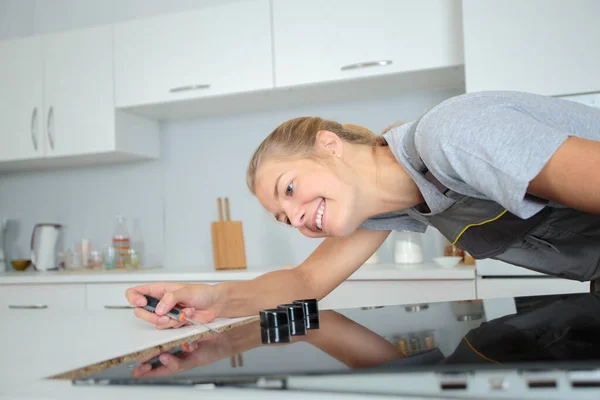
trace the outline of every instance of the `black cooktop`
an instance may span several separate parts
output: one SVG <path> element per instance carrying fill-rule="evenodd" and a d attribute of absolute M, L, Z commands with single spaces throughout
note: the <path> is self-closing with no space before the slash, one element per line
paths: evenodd
<path fill-rule="evenodd" d="M 508 298 L 331 310 L 320 310 L 318 320 L 313 320 L 312 329 L 300 330 L 296 336 L 266 335 L 259 320 L 164 351 L 172 356 L 165 366 L 158 357 L 120 364 L 74 380 L 79 385 L 189 384 L 240 385 L 282 377 L 301 376 L 305 377 L 388 373 L 396 374 L 435 371 L 447 374 L 468 374 L 474 371 L 493 370 L 550 371 L 558 368 L 581 370 L 600 369 L 600 296 L 592 293 Z M 456 389 L 466 389 L 461 382 Z"/>

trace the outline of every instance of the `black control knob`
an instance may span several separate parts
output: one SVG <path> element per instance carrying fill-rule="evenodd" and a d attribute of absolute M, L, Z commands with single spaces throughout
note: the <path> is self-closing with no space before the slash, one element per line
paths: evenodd
<path fill-rule="evenodd" d="M 297 336 L 306 335 L 307 331 L 306 327 L 304 307 L 300 304 L 284 304 L 277 306 L 279 308 L 287 310 L 289 320 L 290 330 L 292 336 Z"/>
<path fill-rule="evenodd" d="M 318 299 L 304 299 L 302 300 L 297 300 L 293 301 L 293 304 L 300 304 L 304 308 L 305 318 L 305 324 L 307 329 L 319 329 L 320 320 L 319 318 Z"/>
<path fill-rule="evenodd" d="M 281 343 L 290 342 L 291 338 L 290 326 L 288 313 L 286 309 L 277 308 L 275 309 L 270 309 L 262 310 L 259 312 L 261 331 L 262 344 Z"/>

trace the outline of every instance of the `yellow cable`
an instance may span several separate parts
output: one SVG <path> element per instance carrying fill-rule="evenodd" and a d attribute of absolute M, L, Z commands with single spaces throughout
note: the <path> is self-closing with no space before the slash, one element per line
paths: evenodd
<path fill-rule="evenodd" d="M 498 219 L 504 215 L 507 211 L 508 210 L 505 210 L 497 216 L 491 219 L 478 223 L 474 224 L 470 224 L 468 225 L 463 229 L 452 243 L 454 246 L 467 229 L 474 226 L 480 226 L 490 222 L 492 222 Z"/>

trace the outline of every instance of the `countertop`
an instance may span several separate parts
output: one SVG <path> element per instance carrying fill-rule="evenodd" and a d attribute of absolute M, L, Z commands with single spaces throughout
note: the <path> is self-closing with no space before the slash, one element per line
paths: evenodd
<path fill-rule="evenodd" d="M 245 270 L 223 270 L 219 271 L 211 270 L 199 271 L 189 268 L 164 267 L 148 268 L 142 268 L 134 270 L 67 270 L 39 272 L 30 269 L 24 272 L 0 272 L 0 284 L 53 284 L 76 283 L 138 283 L 162 281 L 213 282 L 251 280 L 267 272 L 290 267 L 250 267 Z M 475 267 L 462 264 L 452 268 L 442 268 L 434 263 L 424 263 L 422 264 L 366 264 L 347 279 L 350 280 L 475 280 Z"/>
<path fill-rule="evenodd" d="M 215 399 L 244 398 L 250 400 L 278 399 L 285 395 L 285 399 L 314 399 L 315 393 L 286 391 L 284 395 L 278 391 L 260 391 L 249 389 L 220 388 L 206 393 L 206 389 L 171 387 L 81 387 L 73 386 L 70 380 L 44 379 L 83 366 L 117 357 L 155 345 L 163 344 L 197 334 L 204 328 L 191 326 L 179 329 L 160 331 L 133 316 L 130 309 L 116 312 L 94 311 L 75 311 L 66 313 L 50 310 L 1 310 L 0 318 L 3 322 L 0 331 L 0 342 L 3 346 L 1 361 L 3 366 L 0 375 L 0 399 L 92 399 L 121 398 L 146 400 L 171 398 L 184 399 L 198 399 L 200 395 Z M 319 394 L 319 398 L 362 399 L 363 395 L 325 395 Z M 210 324 L 215 327 L 231 322 L 231 320 L 219 320 Z M 373 399 L 390 397 L 368 396 Z"/>

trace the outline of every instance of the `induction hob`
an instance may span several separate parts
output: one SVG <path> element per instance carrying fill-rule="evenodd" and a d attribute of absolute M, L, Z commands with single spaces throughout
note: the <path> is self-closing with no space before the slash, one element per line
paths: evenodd
<path fill-rule="evenodd" d="M 259 320 L 254 318 L 219 334 L 210 334 L 149 352 L 134 360 L 115 360 L 99 370 L 81 370 L 77 376 L 66 376 L 76 385 L 185 385 L 218 388 L 224 386 L 261 388 L 267 389 L 415 395 L 460 398 L 600 398 L 600 295 L 592 293 L 523 297 L 331 310 L 320 310 L 317 329 L 308 329 L 305 334 L 290 337 L 290 342 L 267 343 Z M 170 362 L 163 364 L 158 356 L 164 353 L 171 354 Z"/>

